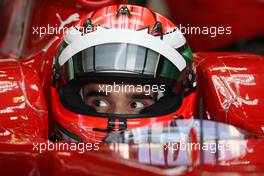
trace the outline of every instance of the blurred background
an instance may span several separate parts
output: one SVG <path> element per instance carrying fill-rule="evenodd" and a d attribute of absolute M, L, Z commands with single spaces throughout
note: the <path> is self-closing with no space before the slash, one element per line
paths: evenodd
<path fill-rule="evenodd" d="M 178 25 L 203 28 L 204 27 L 231 27 L 231 35 L 218 35 L 215 37 L 211 37 L 210 35 L 186 34 L 187 39 L 194 52 L 201 51 L 232 51 L 252 53 L 264 55 L 264 0 L 237 0 L 233 1 L 225 0 L 218 1 L 206 0 L 129 0 L 129 3 L 146 6 L 156 11 L 169 18 Z"/>

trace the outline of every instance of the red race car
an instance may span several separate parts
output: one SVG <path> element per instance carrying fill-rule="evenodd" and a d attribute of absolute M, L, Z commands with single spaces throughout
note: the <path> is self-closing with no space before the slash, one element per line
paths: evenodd
<path fill-rule="evenodd" d="M 155 175 L 202 175 L 213 174 L 262 175 L 264 160 L 261 156 L 263 148 L 264 124 L 262 111 L 264 108 L 263 79 L 264 57 L 252 54 L 238 53 L 202 52 L 193 54 L 190 47 L 178 27 L 165 17 L 147 8 L 111 0 L 94 1 L 82 0 L 37 1 L 26 0 L 24 1 L 2 1 L 0 5 L 3 26 L 0 30 L 0 166 L 1 175 Z"/>

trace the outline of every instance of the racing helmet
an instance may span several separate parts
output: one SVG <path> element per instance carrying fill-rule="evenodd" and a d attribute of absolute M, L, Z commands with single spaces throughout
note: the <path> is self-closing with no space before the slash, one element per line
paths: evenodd
<path fill-rule="evenodd" d="M 108 6 L 92 12 L 85 16 L 73 27 L 65 34 L 56 55 L 53 77 L 53 85 L 51 89 L 53 113 L 57 126 L 56 130 L 60 135 L 63 140 L 84 141 L 100 141 L 109 133 L 113 131 L 120 131 L 130 128 L 153 124 L 157 122 L 170 120 L 181 116 L 180 112 L 184 112 L 183 105 L 187 95 L 194 90 L 196 84 L 193 69 L 192 52 L 184 37 L 176 26 L 169 20 L 161 15 L 146 8 L 133 5 L 122 4 L 116 5 Z M 90 106 L 84 102 L 83 87 L 88 84 L 117 85 L 121 86 L 128 85 L 133 85 L 139 88 L 148 85 L 148 89 L 155 91 L 155 99 L 153 104 L 140 110 L 138 114 L 124 114 L 109 112 L 98 112 L 95 108 Z"/>

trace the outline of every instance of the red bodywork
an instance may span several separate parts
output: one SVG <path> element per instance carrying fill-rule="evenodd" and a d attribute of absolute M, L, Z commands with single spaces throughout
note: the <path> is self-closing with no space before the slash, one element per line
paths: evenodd
<path fill-rule="evenodd" d="M 157 150 L 157 146 L 153 144 L 144 145 L 128 144 L 117 146 L 101 144 L 100 150 L 81 154 L 74 152 L 47 151 L 41 154 L 32 150 L 33 143 L 47 141 L 49 132 L 52 131 L 52 118 L 50 96 L 50 88 L 53 59 L 62 35 L 45 35 L 41 37 L 35 35 L 32 27 L 51 26 L 60 26 L 67 18 L 76 13 L 81 17 L 85 15 L 92 10 L 93 5 L 84 6 L 83 1 L 27 1 L 29 11 L 26 15 L 20 7 L 26 5 L 19 1 L 13 4 L 4 0 L 9 10 L 6 14 L 14 11 L 9 19 L 4 20 L 4 25 L 7 29 L 2 31 L 0 46 L 1 51 L 0 70 L 0 160 L 1 175 L 124 175 L 173 175 L 182 174 L 191 175 L 217 173 L 222 174 L 232 173 L 244 175 L 251 173 L 260 174 L 264 172 L 263 166 L 264 162 L 262 155 L 264 140 L 259 138 L 253 138 L 241 140 L 232 140 L 228 141 L 235 150 L 229 151 L 212 156 L 206 151 L 191 151 L 180 152 L 185 158 L 178 153 L 178 162 L 171 166 L 166 162 L 162 165 L 155 165 L 155 160 L 147 164 L 142 164 L 139 159 L 139 150 L 152 150 L 151 155 L 147 156 L 150 161 L 154 155 L 170 156 L 162 150 Z M 196 95 L 197 99 L 195 107 L 185 104 L 183 105 L 192 109 L 194 116 L 198 116 L 198 101 L 202 101 L 204 118 L 222 122 L 247 130 L 246 131 L 263 136 L 263 111 L 264 107 L 263 80 L 264 58 L 260 56 L 235 53 L 195 53 L 195 59 L 198 85 Z M 20 32 L 14 30 L 13 35 L 7 35 L 13 24 L 23 24 Z M 118 149 L 125 147 L 129 149 L 125 154 Z M 70 26 L 74 24 L 74 19 L 64 25 Z M 106 0 L 106 4 L 115 3 Z M 26 16 L 20 19 L 21 14 Z"/>

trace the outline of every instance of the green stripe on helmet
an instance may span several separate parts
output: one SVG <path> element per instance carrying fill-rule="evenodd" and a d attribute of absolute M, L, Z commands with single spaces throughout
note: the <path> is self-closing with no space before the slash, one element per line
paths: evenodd
<path fill-rule="evenodd" d="M 165 59 L 161 64 L 161 67 L 159 75 L 162 77 L 172 79 L 178 80 L 181 79 L 181 72 L 169 61 Z M 191 68 L 188 68 L 190 63 L 192 62 L 193 58 L 192 52 L 190 48 L 191 47 L 188 47 L 179 53 L 183 56 L 187 63 L 187 70 Z"/>
<path fill-rule="evenodd" d="M 82 139 L 78 136 L 70 132 L 59 125 L 57 125 L 58 129 L 66 135 L 75 140 L 79 142 L 82 142 Z"/>
<path fill-rule="evenodd" d="M 192 61 L 193 59 L 192 51 L 191 51 L 190 47 L 189 47 L 185 49 L 181 52 L 180 53 L 188 63 Z"/>
<path fill-rule="evenodd" d="M 160 76 L 166 78 L 179 80 L 181 75 L 179 70 L 169 61 L 168 60 L 164 60 L 162 64 L 161 69 L 159 75 Z"/>

